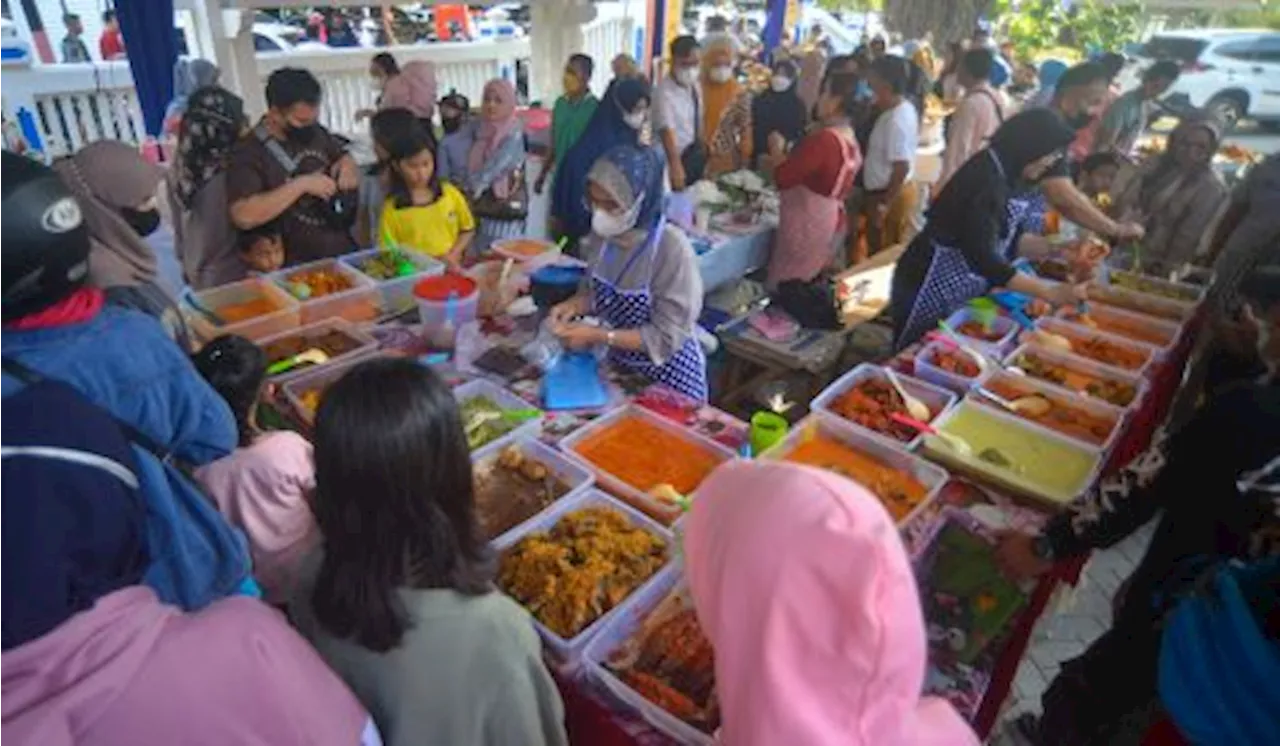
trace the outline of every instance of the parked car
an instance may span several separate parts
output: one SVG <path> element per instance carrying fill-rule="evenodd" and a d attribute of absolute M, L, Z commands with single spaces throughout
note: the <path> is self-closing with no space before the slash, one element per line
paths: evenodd
<path fill-rule="evenodd" d="M 1246 117 L 1271 126 L 1280 124 L 1280 32 L 1257 29 L 1198 29 L 1162 32 L 1150 38 L 1122 75 L 1121 81 L 1126 89 L 1135 85 L 1143 69 L 1159 59 L 1171 59 L 1182 65 L 1182 74 L 1168 94 L 1168 100 L 1176 106 L 1180 100 L 1191 106 L 1210 110 L 1230 127 Z"/>
<path fill-rule="evenodd" d="M 294 49 L 298 44 L 303 34 L 302 29 L 295 26 L 282 23 L 256 22 L 252 26 L 255 52 L 282 52 Z"/>

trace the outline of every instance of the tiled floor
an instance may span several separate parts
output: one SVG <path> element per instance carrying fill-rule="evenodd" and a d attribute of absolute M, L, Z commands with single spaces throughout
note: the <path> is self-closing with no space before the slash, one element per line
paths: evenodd
<path fill-rule="evenodd" d="M 1052 614 L 1046 614 L 1035 631 L 1030 648 L 1015 677 L 1011 703 L 1005 714 L 1006 722 L 1025 712 L 1039 712 L 1041 694 L 1059 671 L 1061 663 L 1077 655 L 1111 625 L 1111 599 L 1119 585 L 1132 572 L 1150 540 L 1154 521 L 1108 551 L 1096 552 L 1086 566 L 1080 584 L 1062 600 Z M 1001 735 L 1001 727 L 997 726 L 996 733 L 989 742 L 994 746 L 1008 746 L 1011 742 Z"/>

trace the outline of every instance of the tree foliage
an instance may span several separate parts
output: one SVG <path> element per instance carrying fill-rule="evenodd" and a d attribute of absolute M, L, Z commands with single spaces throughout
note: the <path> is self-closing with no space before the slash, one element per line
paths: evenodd
<path fill-rule="evenodd" d="M 1139 2 L 1110 3 L 1099 0 L 1077 0 L 1065 7 L 1061 0 L 1022 0 L 1015 5 L 1014 0 L 997 0 L 997 9 L 1002 20 L 1003 36 L 1011 41 L 1021 56 L 1033 57 L 1037 51 L 1056 46 L 1075 48 L 1087 52 L 1118 51 L 1126 44 L 1136 40 L 1139 33 L 1143 10 Z"/>

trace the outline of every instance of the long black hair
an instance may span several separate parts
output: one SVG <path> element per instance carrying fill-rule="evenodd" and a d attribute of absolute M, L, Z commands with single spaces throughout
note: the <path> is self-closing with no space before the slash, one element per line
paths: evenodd
<path fill-rule="evenodd" d="M 250 445 L 256 430 L 252 424 L 252 415 L 263 388 L 268 363 L 264 351 L 248 339 L 234 335 L 222 335 L 212 340 L 193 356 L 193 363 L 202 376 L 228 404 L 235 419 L 241 448 Z"/>
<path fill-rule="evenodd" d="M 429 151 L 433 162 L 431 175 L 427 181 L 432 193 L 432 202 L 439 200 L 442 196 L 439 175 L 438 146 L 433 135 L 424 128 L 418 127 L 412 129 L 403 136 L 391 142 L 389 148 L 390 156 L 388 160 L 389 194 L 395 201 L 397 208 L 405 208 L 413 205 L 412 192 L 399 168 L 399 162 L 416 156 L 424 151 Z"/>
<path fill-rule="evenodd" d="M 372 360 L 354 367 L 326 390 L 316 414 L 314 445 L 316 477 L 313 511 L 326 546 L 311 601 L 318 622 L 332 634 L 381 653 L 397 647 L 410 622 L 397 596 L 397 588 L 446 588 L 468 595 L 481 595 L 493 589 L 494 558 L 479 533 L 475 518 L 471 461 L 458 408 L 452 392 L 434 372 L 412 361 Z"/>

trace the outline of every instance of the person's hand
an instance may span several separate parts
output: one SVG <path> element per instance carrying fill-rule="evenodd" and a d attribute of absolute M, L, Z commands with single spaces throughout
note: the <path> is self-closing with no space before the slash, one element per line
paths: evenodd
<path fill-rule="evenodd" d="M 348 156 L 339 161 L 336 176 L 337 188 L 344 191 L 349 191 L 358 189 L 360 180 L 360 172 L 353 159 Z"/>
<path fill-rule="evenodd" d="M 670 165 L 669 173 L 672 190 L 677 192 L 682 191 L 686 188 L 686 174 L 682 164 L 677 158 Z"/>
<path fill-rule="evenodd" d="M 769 154 L 776 156 L 782 155 L 786 152 L 787 140 L 781 133 L 775 131 L 771 131 L 767 138 L 767 146 Z"/>
<path fill-rule="evenodd" d="M 296 177 L 295 181 L 303 194 L 314 196 L 326 200 L 332 197 L 338 189 L 338 183 L 331 177 L 323 173 L 314 173 Z"/>
<path fill-rule="evenodd" d="M 587 348 L 603 342 L 605 338 L 605 331 L 598 327 L 579 323 L 567 323 L 553 326 L 553 331 L 565 346 L 571 349 L 578 350 Z"/>
<path fill-rule="evenodd" d="M 1002 531 L 997 534 L 997 544 L 995 554 L 996 561 L 1002 571 L 1015 580 L 1022 580 L 1039 577 L 1049 571 L 1053 565 L 1036 554 L 1034 550 L 1035 536 L 1015 531 Z"/>
<path fill-rule="evenodd" d="M 444 256 L 443 260 L 446 266 L 446 271 L 457 274 L 461 274 L 463 270 L 461 258 L 461 254 L 449 253 Z"/>
<path fill-rule="evenodd" d="M 1062 283 L 1051 288 L 1048 300 L 1056 305 L 1075 305 L 1088 300 L 1088 289 L 1087 284 Z"/>
<path fill-rule="evenodd" d="M 1072 264 L 1088 265 L 1093 266 L 1102 262 L 1111 252 L 1110 246 L 1098 240 L 1086 239 L 1065 246 L 1062 251 L 1063 256 Z"/>
<path fill-rule="evenodd" d="M 570 324 L 580 313 L 578 299 L 575 297 L 557 304 L 550 309 L 547 319 L 553 331 L 558 327 L 564 326 Z"/>
<path fill-rule="evenodd" d="M 1145 237 L 1145 228 L 1140 224 L 1133 222 L 1122 222 L 1117 225 L 1112 237 L 1118 241 L 1138 241 Z"/>

